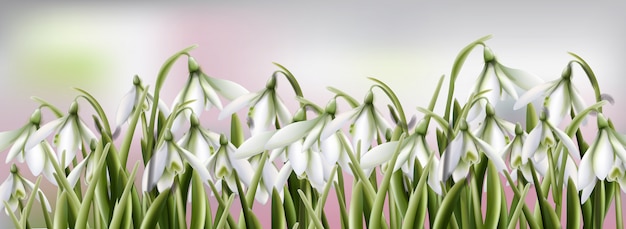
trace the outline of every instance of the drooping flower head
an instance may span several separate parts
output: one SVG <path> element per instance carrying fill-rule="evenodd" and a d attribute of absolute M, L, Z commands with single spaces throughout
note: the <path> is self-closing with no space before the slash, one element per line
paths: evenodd
<path fill-rule="evenodd" d="M 268 81 L 265 88 L 257 92 L 243 95 L 234 100 L 223 109 L 218 118 L 220 120 L 224 119 L 242 108 L 247 106 L 250 107 L 248 114 L 248 125 L 253 136 L 254 135 L 273 129 L 277 120 L 280 125 L 285 125 L 291 122 L 291 114 L 276 92 L 276 77 L 274 74 Z"/>
<path fill-rule="evenodd" d="M 31 182 L 24 178 L 19 172 L 17 166 L 13 165 L 11 167 L 11 171 L 7 178 L 0 186 L 0 202 L 6 202 L 10 209 L 6 209 L 4 204 L 0 205 L 0 210 L 4 209 L 5 213 L 9 214 L 9 211 L 16 212 L 20 201 L 26 200 L 32 191 L 36 191 L 43 196 L 43 204 L 45 205 L 48 212 L 51 212 L 51 208 L 49 203 L 47 199 L 41 190 L 33 190 L 35 185 Z M 40 195 L 36 195 L 36 199 L 40 201 L 39 196 Z"/>
<path fill-rule="evenodd" d="M 25 150 L 30 150 L 39 144 L 52 134 L 54 133 L 54 143 L 56 146 L 57 159 L 62 160 L 61 164 L 63 168 L 67 168 L 75 157 L 76 153 L 80 150 L 82 150 L 84 145 L 88 145 L 92 139 L 97 139 L 94 134 L 78 115 L 78 104 L 75 100 L 71 105 L 68 114 L 63 117 L 52 121 L 44 125 L 33 134 L 27 141 L 25 146 Z"/>
<path fill-rule="evenodd" d="M 571 65 L 569 63 L 562 73 L 560 78 L 534 87 L 521 96 L 514 106 L 516 110 L 543 96 L 545 98 L 544 105 L 550 112 L 549 122 L 558 126 L 569 112 L 573 109 L 575 113 L 579 113 L 586 108 L 584 101 L 580 93 L 571 81 L 572 75 Z"/>
<path fill-rule="evenodd" d="M 583 191 L 581 197 L 581 203 L 586 202 L 594 188 L 597 181 L 609 179 L 613 181 L 620 181 L 623 177 L 624 166 L 622 162 L 626 160 L 626 150 L 619 140 L 614 131 L 612 131 L 608 121 L 601 113 L 597 113 L 597 120 L 598 132 L 594 141 L 584 154 L 579 164 L 578 179 L 578 189 Z"/>

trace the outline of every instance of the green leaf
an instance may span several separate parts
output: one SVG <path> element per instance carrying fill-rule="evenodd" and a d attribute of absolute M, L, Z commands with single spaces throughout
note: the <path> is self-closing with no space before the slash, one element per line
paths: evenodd
<path fill-rule="evenodd" d="M 272 208 L 271 212 L 272 218 L 272 223 L 271 225 L 273 229 L 283 229 L 287 226 L 286 223 L 285 214 L 280 196 L 275 187 L 272 191 Z"/>
<path fill-rule="evenodd" d="M 352 197 L 350 202 L 349 221 L 349 228 L 363 228 L 363 181 L 359 179 L 353 188 Z"/>
<path fill-rule="evenodd" d="M 485 228 L 497 228 L 501 209 L 500 210 L 502 198 L 501 195 L 501 190 L 502 186 L 496 169 L 492 162 L 489 162 L 488 165 L 487 180 L 488 178 L 487 191 L 487 198 L 488 196 L 487 205 L 487 209 L 485 223 Z"/>
<path fill-rule="evenodd" d="M 199 174 L 194 171 L 192 177 L 192 200 L 191 207 L 192 205 L 191 211 L 192 211 L 190 228 L 199 229 L 204 228 L 206 219 L 206 213 L 207 209 L 206 202 L 207 204 L 206 197 L 206 193 L 204 187 L 203 181 Z"/>
<path fill-rule="evenodd" d="M 422 198 L 427 196 L 425 194 L 427 190 L 426 188 L 428 173 L 430 170 L 430 166 L 432 166 L 433 156 L 435 154 L 431 154 L 431 156 L 428 162 L 424 168 L 417 185 L 410 197 L 407 208 L 402 225 L 402 229 L 409 229 L 415 227 L 412 225 L 422 225 L 420 224 L 415 224 L 415 219 L 426 214 L 423 209 L 419 209 L 420 203 L 426 203 L 426 199 Z"/>
<path fill-rule="evenodd" d="M 231 142 L 234 146 L 238 148 L 245 140 L 244 133 L 241 123 L 240 119 L 236 113 L 231 114 L 231 130 L 230 128 L 231 134 Z"/>
<path fill-rule="evenodd" d="M 284 197 L 284 201 L 283 205 L 285 212 L 285 216 L 288 228 L 292 228 L 297 222 L 297 215 L 296 213 L 297 211 L 294 205 L 294 200 L 293 202 L 292 196 L 288 188 L 283 188 Z"/>
<path fill-rule="evenodd" d="M 67 228 L 68 226 L 68 204 L 67 191 L 63 191 L 60 195 L 57 201 L 55 209 L 54 222 L 54 228 Z"/>
<path fill-rule="evenodd" d="M 157 223 L 163 215 L 161 214 L 166 205 L 169 196 L 171 192 L 171 188 L 167 188 L 167 189 L 160 193 L 152 203 L 147 210 L 145 217 L 140 228 L 143 229 L 150 229 L 155 228 Z"/>
<path fill-rule="evenodd" d="M 303 201 L 301 202 L 304 204 L 306 212 L 309 217 L 310 222 L 312 222 L 316 227 L 317 228 L 324 228 L 324 227 L 318 216 L 317 218 L 315 211 L 311 205 L 311 200 L 308 199 L 306 195 L 302 190 L 298 189 L 298 192 L 300 196 Z"/>
<path fill-rule="evenodd" d="M 554 210 L 548 202 L 545 197 L 543 193 L 541 185 L 535 185 L 535 190 L 537 195 L 537 199 L 539 203 L 539 209 L 541 213 L 541 217 L 543 224 L 544 228 L 561 228 L 560 221 Z M 533 163 L 528 163 L 531 167 L 531 171 L 533 178 L 534 184 L 540 184 L 540 183 L 537 177 Z"/>
<path fill-rule="evenodd" d="M 30 195 L 29 196 L 28 201 L 24 209 L 22 210 L 20 222 L 21 225 L 27 225 L 27 221 L 30 215 L 30 212 L 35 199 L 36 199 L 37 193 L 40 192 L 39 187 L 42 176 L 38 176 L 35 184 Z M 41 199 L 42 202 L 44 202 L 44 199 Z M 43 210 L 46 211 L 48 210 Z"/>
<path fill-rule="evenodd" d="M 530 186 L 530 184 L 526 184 L 521 194 L 518 199 L 518 203 L 514 206 L 516 206 L 514 210 L 513 210 L 511 214 L 511 218 L 509 221 L 508 229 L 515 229 L 517 223 L 521 212 L 522 212 L 522 210 L 525 205 L 524 203 L 527 192 L 528 193 Z"/>
<path fill-rule="evenodd" d="M 439 209 L 436 215 L 435 221 L 432 228 L 446 228 L 451 221 L 451 218 L 453 211 L 458 204 L 458 200 L 461 192 L 465 186 L 466 178 L 463 178 L 456 183 L 445 196 Z"/>
<path fill-rule="evenodd" d="M 567 228 L 580 228 L 581 209 L 580 198 L 578 194 L 578 191 L 571 177 L 568 181 L 567 190 Z"/>
<path fill-rule="evenodd" d="M 99 159 L 96 167 L 95 168 L 94 173 L 84 197 L 77 215 L 77 220 L 74 227 L 81 228 L 86 228 L 87 226 L 88 217 L 91 206 L 92 201 L 95 194 L 95 190 L 102 176 L 105 176 L 104 172 L 106 172 L 105 164 L 107 156 L 109 152 L 110 142 L 104 148 Z M 96 205 L 100 205 L 101 203 L 96 202 Z"/>
<path fill-rule="evenodd" d="M 230 211 L 230 207 L 232 203 L 234 200 L 234 193 L 232 193 L 228 198 L 224 204 L 225 205 L 221 205 L 224 207 L 224 212 L 221 216 L 219 220 L 218 220 L 215 228 L 225 228 L 226 221 L 228 221 L 227 219 L 230 214 L 225 213 Z M 220 199 L 220 197 L 217 198 Z"/>
<path fill-rule="evenodd" d="M 113 214 L 109 228 L 122 228 L 121 224 L 123 219 L 124 218 L 130 216 L 128 207 L 131 206 L 129 202 L 129 198 L 131 194 L 131 190 L 134 185 L 134 179 L 128 179 L 124 187 L 124 190 L 118 203 L 120 203 L 113 209 Z M 134 167 L 130 176 L 134 178 L 139 165 L 139 162 L 137 162 Z M 126 215 L 123 214 L 126 213 Z"/>

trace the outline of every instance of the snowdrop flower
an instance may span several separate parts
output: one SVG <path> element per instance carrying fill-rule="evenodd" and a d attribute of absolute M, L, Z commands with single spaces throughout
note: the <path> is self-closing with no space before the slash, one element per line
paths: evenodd
<path fill-rule="evenodd" d="M 526 160 L 527 161 L 522 160 L 522 152 L 523 144 L 528 136 L 524 131 L 519 123 L 515 125 L 515 137 L 505 146 L 500 154 L 504 158 L 508 161 L 511 168 L 511 176 L 513 180 L 517 180 L 518 170 L 523 175 L 524 179 L 528 182 L 533 183 L 532 172 L 529 162 L 534 164 L 535 170 L 542 176 L 545 176 L 548 166 L 548 161 L 547 157 L 542 158 L 544 159 L 537 160 L 536 156 L 530 158 L 530 161 Z"/>
<path fill-rule="evenodd" d="M 203 163 L 194 155 L 190 152 L 177 145 L 173 140 L 171 131 L 167 130 L 161 142 L 158 146 L 157 149 L 148 162 L 144 171 L 142 182 L 143 189 L 144 192 L 153 190 L 156 186 L 158 191 L 162 191 L 171 186 L 176 175 L 184 172 L 184 162 L 188 163 L 201 177 L 205 181 L 210 181 L 211 179 L 209 172 L 205 168 Z"/>
<path fill-rule="evenodd" d="M 438 170 L 443 182 L 446 181 L 451 175 L 455 182 L 467 176 L 469 170 L 472 165 L 480 162 L 481 158 L 481 153 L 484 153 L 490 161 L 494 163 L 498 171 L 503 171 L 506 167 L 504 161 L 490 145 L 484 141 L 476 137 L 468 131 L 467 121 L 461 120 L 459 132 L 453 140 L 449 144 L 442 156 Z"/>
<path fill-rule="evenodd" d="M 485 46 L 483 55 L 485 64 L 474 88 L 474 93 L 478 93 L 482 91 L 490 90 L 485 96 L 490 104 L 496 105 L 499 99 L 504 99 L 508 95 L 516 100 L 518 99 L 518 95 L 514 86 L 516 86 L 524 90 L 528 90 L 537 85 L 543 82 L 539 77 L 521 70 L 510 68 L 503 65 L 499 62 L 490 48 L 486 47 Z"/>
<path fill-rule="evenodd" d="M 248 114 L 248 123 L 252 136 L 266 131 L 272 129 L 275 125 L 276 120 L 278 120 L 279 124 L 285 125 L 291 121 L 291 114 L 280 98 L 276 93 L 276 76 L 273 75 L 268 81 L 265 89 L 254 93 L 250 93 L 239 97 L 226 106 L 219 115 L 218 119 L 221 120 L 229 116 L 246 106 L 250 107 Z"/>
<path fill-rule="evenodd" d="M 55 134 L 54 142 L 57 148 L 56 147 L 57 158 L 61 159 L 65 158 L 61 165 L 66 168 L 70 165 L 75 156 L 77 151 L 82 149 L 84 143 L 89 144 L 92 139 L 96 139 L 94 134 L 80 118 L 78 115 L 78 105 L 75 100 L 71 105 L 67 115 L 58 119 L 52 121 L 46 124 L 36 131 L 27 141 L 24 150 L 30 150 L 38 145 L 54 132 Z"/>
<path fill-rule="evenodd" d="M 486 115 L 484 120 L 482 121 L 480 125 L 474 133 L 474 137 L 475 136 L 483 140 L 495 149 L 495 150 L 500 151 L 505 147 L 507 141 L 509 140 L 512 135 L 514 137 L 515 125 L 507 121 L 496 116 L 494 107 L 490 104 L 487 104 L 485 111 Z"/>
<path fill-rule="evenodd" d="M 537 86 L 531 89 L 521 96 L 514 105 L 514 109 L 518 109 L 542 96 L 546 98 L 544 104 L 548 109 L 550 113 L 549 122 L 555 125 L 559 125 L 566 115 L 568 115 L 571 109 L 578 113 L 586 107 L 581 95 L 571 81 L 572 74 L 571 73 L 571 67 L 569 63 L 563 71 L 560 79 L 548 82 Z"/>
<path fill-rule="evenodd" d="M 136 74 L 133 79 L 133 85 L 129 91 L 123 96 L 121 101 L 117 108 L 116 117 L 116 127 L 115 132 L 117 133 L 120 129 L 123 124 L 127 122 L 133 112 L 138 108 L 143 110 L 147 110 L 151 105 L 153 101 L 152 95 L 148 94 L 146 101 L 140 101 L 142 93 L 144 92 L 145 88 L 142 84 L 140 79 Z M 158 108 L 166 117 L 170 113 L 169 109 L 165 103 L 161 99 L 158 102 Z"/>
<path fill-rule="evenodd" d="M 530 132 L 524 143 L 522 150 L 522 163 L 526 164 L 529 158 L 534 157 L 538 161 L 542 161 L 547 155 L 548 148 L 555 148 L 558 139 L 566 147 L 573 159 L 580 160 L 580 157 L 578 149 L 568 135 L 561 130 L 553 126 L 548 120 L 546 111 L 543 111 L 540 116 L 540 122 Z"/>
<path fill-rule="evenodd" d="M 209 159 L 217 150 L 220 146 L 220 135 L 202 127 L 197 117 L 195 116 L 191 116 L 190 123 L 191 124 L 189 130 L 182 137 L 177 143 L 180 146 L 187 150 L 196 156 L 202 163 L 206 163 Z"/>
<path fill-rule="evenodd" d="M 609 131 L 609 125 L 607 119 L 600 113 L 597 114 L 597 125 L 599 130 L 595 140 L 587 150 L 580 161 L 578 177 L 578 189 L 583 190 L 583 194 L 581 196 L 581 202 L 584 203 L 588 198 L 597 180 L 605 180 L 613 170 L 620 170 L 623 175 L 623 164 L 621 163 L 626 157 L 626 150 L 616 137 L 613 131 Z M 617 180 L 617 174 L 612 174 L 611 180 Z"/>
<path fill-rule="evenodd" d="M 418 124 L 415 132 L 403 140 L 402 143 L 395 141 L 384 143 L 373 148 L 362 157 L 360 163 L 362 169 L 370 169 L 383 164 L 390 160 L 395 152 L 399 144 L 402 144 L 396 163 L 394 167 L 394 172 L 401 168 L 403 172 L 410 179 L 414 179 L 415 162 L 416 160 L 422 168 L 427 165 L 433 152 L 425 139 L 427 126 L 425 120 L 421 120 Z M 439 183 L 440 179 L 437 172 L 437 166 L 440 164 L 438 158 L 432 157 L 428 181 L 429 186 L 438 193 L 441 193 L 441 188 Z"/>
<path fill-rule="evenodd" d="M 215 154 L 211 156 L 211 157 L 206 165 L 208 169 L 214 176 L 217 179 L 216 184 L 217 188 L 221 189 L 221 181 L 225 181 L 231 191 L 237 192 L 237 185 L 233 171 L 237 171 L 238 176 L 241 182 L 247 187 L 251 184 L 252 178 L 254 175 L 254 170 L 251 164 L 246 159 L 238 159 L 234 157 L 236 147 L 230 142 L 227 139 L 222 133 L 220 136 L 220 146 Z"/>
<path fill-rule="evenodd" d="M 334 134 L 348 123 L 351 123 L 350 132 L 352 135 L 352 144 L 354 148 L 358 148 L 357 157 L 358 159 L 369 150 L 373 140 L 375 140 L 378 133 L 379 133 L 385 136 L 385 132 L 389 130 L 390 126 L 379 111 L 374 107 L 373 102 L 374 97 L 372 92 L 370 89 L 365 97 L 363 104 L 350 111 L 337 115 L 334 120 L 327 124 L 322 131 L 319 139 L 324 140 Z"/>
<path fill-rule="evenodd" d="M 188 61 L 189 76 L 185 86 L 176 97 L 174 101 L 174 106 L 184 103 L 188 101 L 194 101 L 185 105 L 191 110 L 185 110 L 185 115 L 188 120 L 193 114 L 199 117 L 202 114 L 203 110 L 208 110 L 212 107 L 216 107 L 221 110 L 223 107 L 218 95 L 218 93 L 229 100 L 233 100 L 241 96 L 249 93 L 249 91 L 240 85 L 231 81 L 222 79 L 218 79 L 210 77 L 203 72 L 197 62 L 193 57 L 189 56 Z M 172 129 L 176 129 L 180 124 L 182 120 L 179 116 Z"/>
<path fill-rule="evenodd" d="M 3 132 L 0 133 L 0 150 L 2 151 L 12 145 L 7 155 L 6 162 L 7 163 L 14 159 L 21 163 L 26 162 L 31 173 L 36 176 L 40 175 L 43 171 L 45 177 L 56 185 L 56 181 L 53 175 L 54 169 L 51 163 L 52 161 L 56 162 L 56 158 L 51 158 L 44 152 L 44 147 L 51 148 L 49 144 L 45 141 L 40 144 L 38 144 L 29 150 L 25 149 L 26 142 L 36 131 L 39 127 L 41 119 L 41 113 L 40 109 L 36 109 L 34 113 L 30 116 L 29 122 L 22 127 L 16 130 Z"/>
<path fill-rule="evenodd" d="M 27 199 L 30 193 L 34 192 L 34 184 L 26 179 L 20 175 L 16 165 L 11 165 L 11 172 L 8 176 L 6 180 L 0 185 L 0 201 L 8 203 L 9 209 L 6 209 L 4 204 L 0 205 L 0 210 L 4 209 L 5 213 L 9 214 L 9 211 L 16 212 L 20 201 Z M 45 195 L 42 195 L 44 199 L 44 203 L 48 211 L 51 212 L 51 208 L 49 203 Z M 36 195 L 36 199 L 42 201 L 39 199 L 39 195 Z M 36 190 L 42 194 L 44 193 L 40 190 Z"/>

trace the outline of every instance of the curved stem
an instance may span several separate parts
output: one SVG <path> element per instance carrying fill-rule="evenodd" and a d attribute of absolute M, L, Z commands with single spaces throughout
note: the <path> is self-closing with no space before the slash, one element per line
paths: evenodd
<path fill-rule="evenodd" d="M 87 100 L 91 105 L 94 110 L 95 110 L 102 121 L 106 132 L 108 135 L 112 135 L 113 133 L 111 130 L 110 125 L 108 119 L 104 110 L 100 104 L 91 94 L 84 90 L 79 88 L 74 88 L 77 90 L 82 93 L 84 94 L 82 95 L 77 97 L 81 97 Z"/>
<path fill-rule="evenodd" d="M 276 75 L 276 73 L 281 73 L 287 78 L 291 85 L 293 89 L 297 96 L 302 97 L 304 97 L 303 94 L 302 90 L 297 80 L 293 74 L 283 66 L 279 64 L 274 62 L 273 64 L 274 64 L 280 68 L 281 70 L 282 71 L 277 71 L 272 75 Z"/>
<path fill-rule="evenodd" d="M 474 47 L 478 45 L 483 45 L 484 47 L 484 42 L 492 37 L 492 35 L 488 35 L 483 37 L 482 37 L 466 46 L 461 51 L 457 56 L 454 63 L 450 77 L 450 82 L 448 90 L 448 94 L 445 112 L 444 115 L 444 119 L 449 120 L 450 114 L 450 110 L 452 102 L 453 95 L 455 87 L 455 83 L 461 68 L 467 57 Z"/>
<path fill-rule="evenodd" d="M 353 108 L 355 108 L 359 106 L 359 102 L 353 97 L 340 90 L 336 88 L 332 87 L 328 86 L 330 87 L 327 87 L 328 90 L 336 94 L 335 98 L 340 97 L 344 98 L 350 105 Z"/>
<path fill-rule="evenodd" d="M 48 108 L 59 118 L 63 117 L 63 112 L 55 106 L 46 101 L 41 98 L 34 96 L 30 98 L 40 103 L 41 104 L 39 108 L 47 107 Z"/>
<path fill-rule="evenodd" d="M 598 83 L 597 78 L 591 68 L 586 61 L 576 54 L 570 52 L 568 53 L 573 56 L 577 59 L 573 61 L 570 61 L 570 65 L 572 63 L 576 63 L 581 66 L 581 67 L 585 72 L 590 82 L 593 89 L 594 89 L 594 93 L 596 98 L 596 102 L 600 102 L 602 100 L 600 88 Z M 599 108 L 599 112 L 602 112 L 602 108 Z"/>
<path fill-rule="evenodd" d="M 385 93 L 392 102 L 397 111 L 398 111 L 399 117 L 401 121 L 401 127 L 403 130 L 403 132 L 408 133 L 408 125 L 404 111 L 402 106 L 397 96 L 391 88 L 383 82 L 377 79 L 372 77 L 367 77 L 371 80 L 375 81 L 378 85 L 373 86 L 373 87 L 377 87 L 384 91 Z"/>
<path fill-rule="evenodd" d="M 154 149 L 154 131 L 156 120 L 156 116 L 159 98 L 160 98 L 160 92 L 164 82 L 171 68 L 174 63 L 180 56 L 185 55 L 189 56 L 188 52 L 193 49 L 197 47 L 197 45 L 193 45 L 182 50 L 176 53 L 167 59 L 161 68 L 157 76 L 155 89 L 153 95 L 153 104 L 150 115 L 149 126 L 148 130 L 148 135 L 146 136 L 147 140 L 146 148 L 147 152 L 144 153 L 150 158 Z"/>

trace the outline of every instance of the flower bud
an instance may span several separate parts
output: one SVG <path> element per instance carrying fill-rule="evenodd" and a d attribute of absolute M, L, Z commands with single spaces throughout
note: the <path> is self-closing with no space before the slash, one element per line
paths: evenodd
<path fill-rule="evenodd" d="M 75 101 L 74 100 L 70 106 L 69 113 L 71 115 L 76 115 L 78 111 L 78 103 Z"/>
<path fill-rule="evenodd" d="M 562 73 L 561 78 L 565 80 L 569 80 L 571 77 L 572 69 L 571 71 L 571 66 L 569 64 L 563 69 Z"/>
<path fill-rule="evenodd" d="M 91 139 L 89 143 L 89 145 L 91 152 L 94 152 L 95 151 L 97 147 L 97 143 L 96 139 Z"/>
<path fill-rule="evenodd" d="M 495 56 L 491 49 L 490 48 L 485 46 L 483 55 L 484 57 L 484 61 L 487 63 L 495 60 Z"/>
<path fill-rule="evenodd" d="M 597 116 L 597 125 L 598 129 L 602 129 L 608 127 L 609 125 L 607 120 L 602 113 L 598 113 Z"/>
<path fill-rule="evenodd" d="M 220 134 L 220 145 L 226 145 L 228 144 L 228 140 L 224 134 Z"/>
<path fill-rule="evenodd" d="M 172 141 L 173 137 L 173 136 L 170 130 L 165 130 L 164 136 L 164 140 L 167 141 Z"/>
<path fill-rule="evenodd" d="M 304 121 L 306 116 L 306 109 L 302 108 L 299 108 L 296 112 L 293 117 L 293 122 L 295 122 Z"/>
<path fill-rule="evenodd" d="M 467 131 L 468 129 L 468 125 L 466 121 L 464 120 L 460 120 L 459 127 L 460 130 L 463 131 Z"/>
<path fill-rule="evenodd" d="M 197 127 L 199 125 L 199 121 L 197 116 L 193 114 L 191 115 L 190 116 L 190 123 L 191 127 Z"/>
<path fill-rule="evenodd" d="M 30 119 L 31 124 L 35 125 L 39 125 L 41 121 L 41 111 L 40 109 L 36 109 L 31 116 Z"/>
<path fill-rule="evenodd" d="M 135 75 L 133 78 L 133 84 L 136 86 L 140 86 L 141 82 L 141 80 L 138 75 Z"/>
<path fill-rule="evenodd" d="M 10 172 L 14 174 L 17 173 L 18 173 L 18 169 L 16 165 L 14 164 L 12 164 L 10 168 Z"/>
<path fill-rule="evenodd" d="M 336 100 L 337 99 L 333 98 L 328 103 L 325 108 L 326 113 L 333 115 L 336 113 Z"/>
<path fill-rule="evenodd" d="M 273 74 L 269 79 L 266 84 L 266 88 L 269 90 L 271 90 L 275 89 L 276 85 L 276 78 Z"/>
<path fill-rule="evenodd" d="M 196 72 L 200 70 L 199 64 L 197 62 L 194 57 L 189 56 L 188 59 L 188 69 L 190 73 L 192 73 Z"/>
<path fill-rule="evenodd" d="M 365 104 L 372 104 L 373 102 L 373 92 L 370 90 L 369 90 L 366 95 L 364 101 Z"/>
<path fill-rule="evenodd" d="M 491 103 L 487 103 L 486 110 L 486 114 L 489 118 L 490 117 L 495 115 L 495 109 L 492 105 Z"/>
<path fill-rule="evenodd" d="M 515 127 L 515 134 L 517 135 L 521 135 L 523 134 L 523 130 L 521 124 L 519 123 L 517 123 Z"/>

